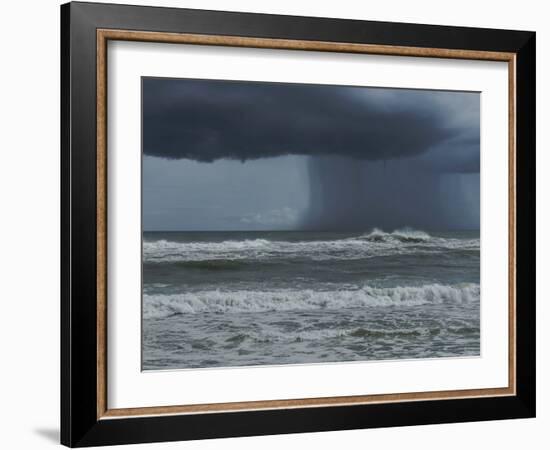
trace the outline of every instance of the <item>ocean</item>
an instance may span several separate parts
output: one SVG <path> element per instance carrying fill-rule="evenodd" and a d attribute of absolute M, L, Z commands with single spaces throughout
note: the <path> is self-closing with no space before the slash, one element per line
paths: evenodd
<path fill-rule="evenodd" d="M 142 369 L 149 370 L 269 365 L 473 356 L 480 355 L 480 244 L 478 231 L 434 233 L 405 229 L 388 233 L 376 229 L 362 233 L 280 231 L 268 232 L 143 232 Z"/>

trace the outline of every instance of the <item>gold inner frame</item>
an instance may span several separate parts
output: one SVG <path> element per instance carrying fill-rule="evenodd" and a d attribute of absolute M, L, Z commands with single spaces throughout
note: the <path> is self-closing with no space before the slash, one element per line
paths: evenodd
<path fill-rule="evenodd" d="M 97 219 L 97 419 L 109 419 L 132 416 L 144 416 L 228 412 L 254 410 L 301 408 L 429 400 L 439 400 L 481 397 L 512 396 L 516 394 L 516 207 L 515 131 L 516 127 L 516 53 L 434 48 L 429 48 L 350 43 L 257 38 L 232 36 L 168 33 L 107 29 L 97 29 L 97 36 Z M 509 150 L 508 174 L 509 214 L 508 244 L 509 248 L 509 291 L 508 300 L 509 316 L 508 387 L 494 388 L 366 395 L 239 402 L 109 409 L 107 402 L 107 214 L 107 46 L 108 40 L 113 40 L 261 48 L 406 56 L 499 61 L 508 63 L 509 85 Z"/>

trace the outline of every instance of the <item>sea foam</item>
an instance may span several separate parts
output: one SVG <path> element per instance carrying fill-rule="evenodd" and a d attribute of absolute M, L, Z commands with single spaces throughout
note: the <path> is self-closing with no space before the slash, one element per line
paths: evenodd
<path fill-rule="evenodd" d="M 216 313 L 235 313 L 281 311 L 300 311 L 330 309 L 335 310 L 350 308 L 414 306 L 418 305 L 452 303 L 470 303 L 479 301 L 480 291 L 479 284 L 468 283 L 456 285 L 433 284 L 420 286 L 408 286 L 388 288 L 380 288 L 367 286 L 357 289 L 344 289 L 320 291 L 309 289 L 284 289 L 263 291 L 245 290 L 226 291 L 222 290 L 207 290 L 177 294 L 143 295 L 143 315 L 145 319 L 163 318 L 181 314 L 194 314 L 207 312 Z"/>
<path fill-rule="evenodd" d="M 422 231 L 410 230 L 399 230 L 389 233 L 374 228 L 372 232 L 358 236 L 331 240 L 290 241 L 259 239 L 227 240 L 220 242 L 178 242 L 162 240 L 143 242 L 143 257 L 145 263 L 158 263 L 184 261 L 232 260 L 260 260 L 281 258 L 290 259 L 310 259 L 316 261 L 339 259 L 358 259 L 383 256 L 410 254 L 433 253 L 451 250 L 479 250 L 479 239 L 463 239 L 436 237 Z"/>

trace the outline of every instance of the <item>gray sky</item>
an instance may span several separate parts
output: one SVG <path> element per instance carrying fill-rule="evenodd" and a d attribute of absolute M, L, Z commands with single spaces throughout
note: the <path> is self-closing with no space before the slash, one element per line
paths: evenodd
<path fill-rule="evenodd" d="M 471 93 L 273 83 L 143 78 L 143 230 L 236 230 L 323 229 L 360 230 L 375 227 L 390 229 L 408 226 L 427 229 L 452 229 L 479 228 L 479 93 Z"/>
<path fill-rule="evenodd" d="M 143 217 L 145 230 L 221 230 L 256 229 L 292 229 L 299 226 L 300 215 L 308 208 L 309 194 L 307 163 L 307 157 L 293 156 L 260 159 L 243 163 L 232 160 L 220 160 L 213 163 L 203 163 L 190 160 L 169 160 L 157 157 L 143 156 Z"/>

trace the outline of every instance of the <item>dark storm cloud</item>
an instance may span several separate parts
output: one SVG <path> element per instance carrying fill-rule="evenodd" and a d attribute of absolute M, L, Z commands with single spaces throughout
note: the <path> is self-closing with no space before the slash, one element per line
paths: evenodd
<path fill-rule="evenodd" d="M 428 151 L 419 158 L 420 165 L 431 171 L 441 173 L 458 174 L 479 173 L 480 169 L 480 143 L 479 132 L 469 135 L 465 131 L 465 135 L 454 139 L 450 139 L 446 141 L 441 145 L 437 145 Z"/>
<path fill-rule="evenodd" d="M 462 113 L 469 109 L 478 110 L 478 95 L 473 94 L 412 90 L 384 89 L 294 84 L 143 78 L 143 148 L 144 154 L 169 159 L 188 159 L 207 162 L 223 159 L 246 160 L 290 154 L 309 155 L 336 155 L 364 160 L 390 160 L 427 154 L 423 165 L 436 171 L 465 172 L 479 170 L 479 130 L 479 111 L 476 120 Z M 476 147 L 476 151 L 460 151 Z"/>

